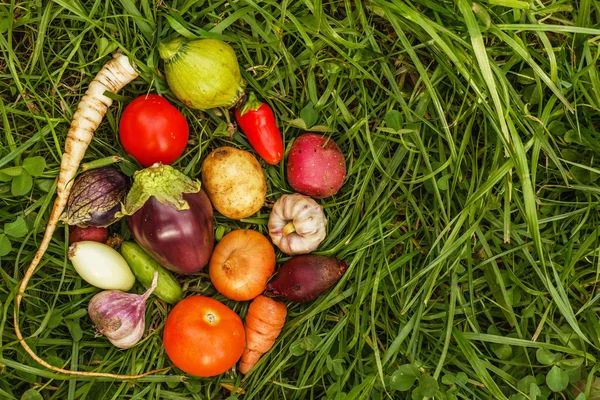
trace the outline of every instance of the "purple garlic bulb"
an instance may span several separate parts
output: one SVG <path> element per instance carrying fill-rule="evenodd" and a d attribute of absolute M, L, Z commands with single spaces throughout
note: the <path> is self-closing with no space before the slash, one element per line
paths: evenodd
<path fill-rule="evenodd" d="M 144 294 L 140 295 L 132 294 L 117 290 L 109 290 L 103 291 L 95 295 L 91 300 L 88 306 L 88 313 L 96 328 L 96 336 L 106 336 L 109 341 L 115 346 L 122 349 L 126 349 L 133 346 L 139 342 L 143 336 L 145 325 L 145 320 L 146 302 L 149 297 L 157 286 L 158 272 L 155 272 L 151 286 Z"/>

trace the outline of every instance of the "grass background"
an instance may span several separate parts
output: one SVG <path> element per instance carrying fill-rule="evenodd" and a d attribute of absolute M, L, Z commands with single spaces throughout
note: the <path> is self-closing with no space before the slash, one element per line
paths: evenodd
<path fill-rule="evenodd" d="M 0 183 L 0 223 L 10 223 L 20 216 L 27 222 L 27 235 L 12 239 L 13 250 L 0 259 L 0 399 L 201 399 L 236 398 L 223 384 L 245 389 L 239 398 L 282 399 L 369 399 L 434 397 L 440 399 L 510 399 L 572 398 L 575 381 L 590 387 L 600 366 L 600 324 L 598 320 L 600 270 L 598 221 L 600 92 L 598 65 L 600 38 L 600 4 L 594 1 L 501 0 L 411 1 L 221 1 L 81 0 L 11 1 L 0 6 L 0 168 L 20 166 L 27 157 L 43 155 L 48 165 L 25 195 L 12 195 L 10 182 Z M 23 352 L 14 337 L 12 321 L 17 285 L 41 238 L 53 196 L 53 183 L 71 116 L 86 87 L 112 51 L 120 47 L 133 57 L 143 73 L 117 97 L 87 152 L 86 161 L 123 153 L 117 137 L 119 116 L 130 99 L 150 91 L 166 95 L 183 111 L 191 125 L 191 143 L 176 167 L 197 177 L 204 154 L 225 143 L 251 149 L 239 132 L 229 138 L 226 113 L 189 111 L 173 98 L 160 74 L 157 42 L 176 36 L 222 38 L 234 46 L 249 86 L 275 109 L 287 146 L 304 131 L 298 127 L 301 116 L 335 139 L 346 155 L 349 176 L 340 194 L 323 202 L 329 221 L 329 233 L 319 252 L 345 259 L 351 267 L 336 288 L 310 305 L 290 305 L 288 322 L 275 347 L 243 382 L 235 371 L 212 379 L 188 378 L 176 369 L 132 382 L 67 377 L 42 369 Z M 148 335 L 133 349 L 121 352 L 94 334 L 84 309 L 97 290 L 83 283 L 67 260 L 64 230 L 59 230 L 31 284 L 19 320 L 31 346 L 50 363 L 84 371 L 135 373 L 170 365 L 161 345 L 161 329 L 169 309 L 157 301 L 148 304 Z M 269 182 L 268 201 L 260 214 L 239 223 L 217 216 L 217 237 L 239 226 L 265 231 L 270 205 L 283 193 L 289 193 L 284 166 L 263 166 Z M 187 294 L 210 294 L 245 316 L 247 304 L 228 301 L 214 292 L 206 273 L 184 278 Z M 124 223 L 111 228 L 127 236 Z"/>

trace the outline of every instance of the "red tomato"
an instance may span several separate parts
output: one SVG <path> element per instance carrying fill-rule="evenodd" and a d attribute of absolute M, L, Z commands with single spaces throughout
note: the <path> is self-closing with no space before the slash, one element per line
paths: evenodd
<path fill-rule="evenodd" d="M 282 160 L 284 151 L 283 146 L 282 136 L 277 126 L 273 112 L 268 105 L 258 101 L 252 92 L 246 102 L 241 108 L 236 108 L 235 113 L 236 119 L 241 129 L 246 135 L 250 143 L 257 153 L 267 162 L 273 165 L 277 164 Z"/>
<path fill-rule="evenodd" d="M 174 365 L 189 374 L 201 377 L 208 377 L 218 375 L 228 370 L 239 360 L 246 345 L 246 341 L 244 327 L 240 318 L 234 311 L 218 301 L 204 296 L 191 296 L 178 303 L 169 314 L 165 325 L 163 338 L 165 351 Z"/>
<path fill-rule="evenodd" d="M 125 151 L 133 156 L 142 166 L 147 167 L 155 163 L 171 164 L 180 157 L 186 146 L 189 134 L 189 128 L 184 116 L 164 98 L 156 94 L 142 95 L 135 99 L 126 107 L 121 118 L 119 127 L 120 139 Z"/>

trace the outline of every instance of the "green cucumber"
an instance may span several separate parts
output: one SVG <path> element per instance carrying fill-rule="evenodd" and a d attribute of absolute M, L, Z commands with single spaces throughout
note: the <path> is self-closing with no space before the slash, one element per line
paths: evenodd
<path fill-rule="evenodd" d="M 137 244 L 132 242 L 124 242 L 121 246 L 121 253 L 130 267 L 134 275 L 142 284 L 146 288 L 150 288 L 155 272 L 158 272 L 158 279 L 157 286 L 153 293 L 158 297 L 168 303 L 174 304 L 180 301 L 183 297 L 183 290 L 179 284 L 167 269 L 162 266 L 147 253 Z"/>

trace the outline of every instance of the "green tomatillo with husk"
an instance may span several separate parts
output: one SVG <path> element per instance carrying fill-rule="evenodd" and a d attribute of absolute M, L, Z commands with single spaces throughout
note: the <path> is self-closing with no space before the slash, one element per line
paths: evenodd
<path fill-rule="evenodd" d="M 170 89 L 179 100 L 190 107 L 202 110 L 220 107 L 229 108 L 237 104 L 244 95 L 245 82 L 242 78 L 236 54 L 231 46 L 219 39 L 200 39 L 190 40 L 180 37 L 169 42 L 159 44 L 158 51 L 165 64 L 165 74 Z"/>

